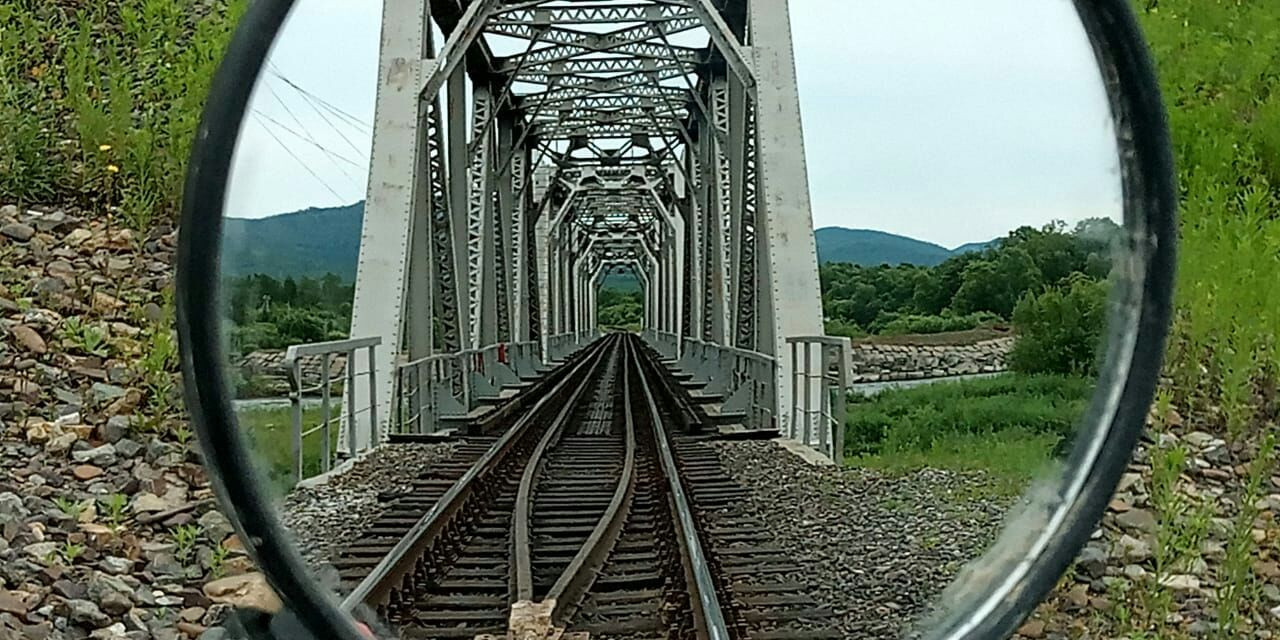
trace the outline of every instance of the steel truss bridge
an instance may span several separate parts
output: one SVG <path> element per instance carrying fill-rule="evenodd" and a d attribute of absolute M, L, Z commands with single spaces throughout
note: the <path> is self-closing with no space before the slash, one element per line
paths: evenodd
<path fill-rule="evenodd" d="M 839 394 L 829 376 L 842 341 L 825 338 L 788 4 L 783 0 L 385 0 L 370 176 L 354 301 L 351 341 L 302 347 L 296 354 L 349 354 L 348 379 L 367 375 L 367 382 L 347 386 L 342 444 L 351 453 L 398 435 L 426 434 L 467 423 L 597 338 L 596 293 L 609 273 L 633 272 L 644 291 L 644 338 L 669 362 L 712 422 L 732 429 L 774 430 L 833 455 L 837 447 L 831 426 Z"/>

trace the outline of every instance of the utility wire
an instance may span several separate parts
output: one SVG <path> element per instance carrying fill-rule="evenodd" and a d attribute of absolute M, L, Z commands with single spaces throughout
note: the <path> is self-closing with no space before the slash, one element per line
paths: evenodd
<path fill-rule="evenodd" d="M 372 127 L 360 119 L 326 101 L 322 98 L 300 86 L 291 80 L 276 68 L 274 63 L 270 63 L 267 71 L 301 94 L 315 101 L 335 115 L 344 119 L 350 124 L 367 132 L 372 132 Z"/>
<path fill-rule="evenodd" d="M 308 136 L 299 133 L 258 109 L 253 109 L 254 115 L 271 123 L 283 130 L 308 143 L 314 146 L 324 153 L 332 157 L 347 163 L 356 168 L 363 170 L 364 166 L 343 156 L 332 151 L 321 145 Z"/>
<path fill-rule="evenodd" d="M 347 180 L 354 183 L 354 178 L 332 159 L 339 156 L 332 152 L 318 142 L 306 126 L 289 107 L 272 87 L 268 86 L 268 90 L 302 132 L 303 136 L 311 143 L 324 151 L 328 160 L 347 178 Z"/>
<path fill-rule="evenodd" d="M 285 151 L 319 182 L 339 201 L 346 201 L 337 192 L 314 171 L 298 156 L 268 127 L 263 126 L 267 132 Z M 254 115 L 258 117 L 261 124 L 262 114 L 255 110 Z"/>
<path fill-rule="evenodd" d="M 303 98 L 329 127 L 354 151 L 359 155 L 364 155 L 362 151 L 335 125 L 329 119 L 321 108 L 306 94 L 300 94 Z"/>

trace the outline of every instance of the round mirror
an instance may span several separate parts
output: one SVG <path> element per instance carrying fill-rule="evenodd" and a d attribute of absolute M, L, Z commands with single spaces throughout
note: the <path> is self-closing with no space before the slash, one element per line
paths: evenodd
<path fill-rule="evenodd" d="M 284 605 L 274 625 L 300 624 L 316 637 L 491 638 L 992 638 L 1013 635 L 1095 530 L 1137 441 L 1152 397 L 1169 317 L 1174 242 L 1172 173 L 1162 105 L 1126 2 L 1006 1 L 973 5 L 737 0 L 532 2 L 388 0 L 378 4 L 278 0 L 251 5 L 216 79 L 188 177 L 177 292 L 189 405 L 223 505 Z M 1120 498 L 1110 504 L 1136 558 L 1148 544 L 1150 515 Z M 1100 599 L 1098 576 L 1078 577 L 1081 609 Z"/>

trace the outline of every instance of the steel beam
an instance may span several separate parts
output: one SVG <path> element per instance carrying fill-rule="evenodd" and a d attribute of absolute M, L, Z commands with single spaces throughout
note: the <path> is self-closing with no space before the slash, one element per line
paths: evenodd
<path fill-rule="evenodd" d="M 427 134 L 418 89 L 423 72 L 423 59 L 430 49 L 429 10 L 421 0 L 384 0 L 383 16 L 370 170 L 352 310 L 351 336 L 386 336 L 374 351 L 376 388 L 358 384 L 343 393 L 354 393 L 355 406 L 376 406 L 380 424 L 371 426 L 370 411 L 357 414 L 355 425 L 343 423 L 339 440 L 341 449 L 350 454 L 348 433 L 354 426 L 356 451 L 369 447 L 371 433 L 387 434 L 396 380 L 396 366 L 406 322 L 406 292 L 411 316 L 423 315 L 430 319 L 429 285 L 420 275 L 410 278 L 410 264 L 417 266 L 430 257 L 423 243 L 424 197 L 419 188 L 430 169 L 426 159 Z M 430 337 L 416 317 L 411 326 L 411 349 Z M 349 367 L 368 371 L 366 350 L 359 350 Z"/>
<path fill-rule="evenodd" d="M 786 357 L 788 336 L 820 335 L 824 333 L 821 299 L 795 63 L 787 0 L 750 0 L 749 21 L 754 71 L 770 80 L 757 86 L 756 97 L 760 224 L 757 235 L 759 249 L 764 255 L 760 261 L 756 305 L 760 309 L 759 346 L 778 358 L 777 398 L 780 407 L 790 408 L 792 365 Z M 784 433 L 791 429 L 789 411 L 777 413 Z"/>

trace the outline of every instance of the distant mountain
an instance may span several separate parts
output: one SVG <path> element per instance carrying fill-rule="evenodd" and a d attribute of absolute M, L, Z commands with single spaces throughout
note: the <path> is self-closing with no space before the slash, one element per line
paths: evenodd
<path fill-rule="evenodd" d="M 984 249 L 995 241 L 962 245 L 954 251 L 936 244 L 882 231 L 833 227 L 825 227 L 815 231 L 819 263 L 846 262 L 866 266 L 908 264 L 923 266 L 934 266 L 957 254 Z"/>
<path fill-rule="evenodd" d="M 971 252 L 982 251 L 997 245 L 1000 239 L 995 239 L 985 242 L 979 242 L 967 243 L 951 250 L 951 255 L 958 255 Z"/>
<path fill-rule="evenodd" d="M 331 272 L 339 275 L 344 281 L 351 282 L 355 279 L 363 217 L 363 201 L 343 207 L 315 208 L 258 219 L 228 218 L 224 221 L 222 275 L 239 276 L 261 273 L 278 278 L 307 276 L 319 277 Z"/>
<path fill-rule="evenodd" d="M 315 208 L 258 219 L 229 218 L 224 222 L 223 273 L 232 277 L 260 273 L 279 278 L 308 276 L 317 277 L 333 272 L 346 281 L 354 281 L 358 257 L 364 202 L 359 202 L 345 207 Z M 819 262 L 849 262 L 869 266 L 884 264 L 909 264 L 935 266 L 953 255 L 985 249 L 999 240 L 966 244 L 951 250 L 935 244 L 881 231 L 825 227 L 815 231 Z M 609 285 L 630 290 L 638 286 L 633 277 L 613 276 Z"/>

